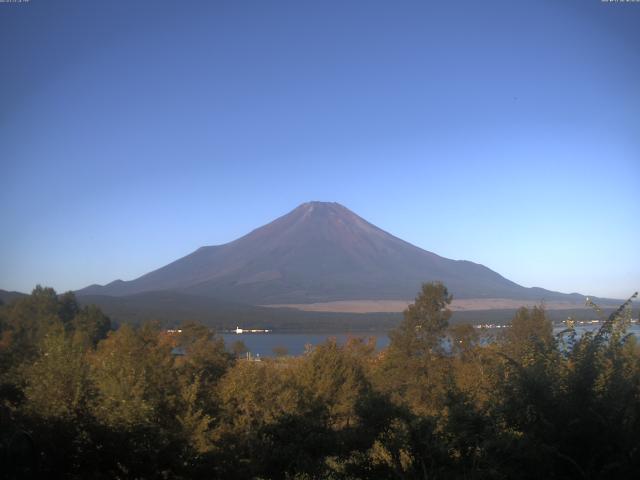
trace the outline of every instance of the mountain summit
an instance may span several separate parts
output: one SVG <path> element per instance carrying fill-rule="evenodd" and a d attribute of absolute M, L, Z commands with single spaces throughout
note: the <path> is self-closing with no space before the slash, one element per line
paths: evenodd
<path fill-rule="evenodd" d="M 299 206 L 289 213 L 228 244 L 203 247 L 176 261 L 131 281 L 116 281 L 104 286 L 94 285 L 79 291 L 78 295 L 97 295 L 122 296 L 155 291 L 170 291 L 253 304 L 293 304 L 362 299 L 404 300 L 413 298 L 424 281 L 441 280 L 457 298 L 502 298 L 534 301 L 545 300 L 579 300 L 582 296 L 561 294 L 538 288 L 522 287 L 484 266 L 473 262 L 451 260 L 417 247 L 396 237 L 373 225 L 338 203 L 308 202 Z"/>

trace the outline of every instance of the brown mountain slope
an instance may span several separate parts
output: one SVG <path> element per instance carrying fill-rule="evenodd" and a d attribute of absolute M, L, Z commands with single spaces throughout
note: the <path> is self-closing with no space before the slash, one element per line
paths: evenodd
<path fill-rule="evenodd" d="M 310 303 L 358 299 L 412 299 L 422 282 L 436 280 L 444 282 L 456 298 L 494 298 L 582 302 L 584 297 L 576 294 L 567 295 L 538 288 L 524 288 L 482 265 L 467 261 L 450 260 L 410 244 L 376 227 L 338 203 L 308 202 L 268 224 L 224 245 L 203 247 L 176 261 L 131 281 L 116 281 L 104 286 L 91 286 L 79 291 L 80 296 L 90 294 L 121 296 L 153 291 L 173 291 L 252 304 Z"/>

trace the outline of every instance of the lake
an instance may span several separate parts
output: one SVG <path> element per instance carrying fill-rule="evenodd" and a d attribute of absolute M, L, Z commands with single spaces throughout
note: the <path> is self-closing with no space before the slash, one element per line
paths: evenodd
<path fill-rule="evenodd" d="M 300 355 L 304 353 L 306 345 L 318 345 L 324 342 L 330 338 L 335 338 L 339 344 L 344 344 L 349 337 L 376 337 L 376 348 L 381 349 L 387 347 L 389 343 L 387 332 L 347 333 L 283 333 L 272 332 L 268 333 L 244 333 L 240 334 L 230 333 L 224 333 L 220 335 L 224 340 L 228 349 L 234 342 L 239 340 L 243 342 L 251 353 L 255 356 L 265 357 L 274 355 L 273 349 L 277 347 L 285 347 L 290 355 Z"/>
<path fill-rule="evenodd" d="M 242 340 L 253 356 L 267 357 L 274 356 L 274 347 L 285 347 L 290 355 L 300 355 L 304 353 L 306 345 L 318 345 L 330 338 L 335 338 L 339 344 L 344 344 L 349 337 L 376 337 L 376 349 L 386 348 L 389 344 L 388 332 L 372 332 L 360 333 L 354 332 L 346 333 L 342 332 L 316 333 L 285 333 L 271 332 L 269 333 L 244 333 L 240 334 L 226 333 L 221 334 L 228 349 L 235 341 Z M 575 328 L 579 334 L 596 329 L 601 325 L 580 325 Z M 640 337 L 640 326 L 636 323 L 629 327 L 628 332 Z M 565 327 L 555 327 L 553 332 L 557 333 L 565 329 Z M 504 329 L 490 329 L 490 333 L 494 334 Z"/>

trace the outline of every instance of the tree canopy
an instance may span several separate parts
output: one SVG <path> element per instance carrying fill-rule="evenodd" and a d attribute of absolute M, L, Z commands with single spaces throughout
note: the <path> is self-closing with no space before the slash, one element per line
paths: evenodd
<path fill-rule="evenodd" d="M 505 333 L 491 337 L 470 325 L 449 325 L 451 297 L 443 284 L 427 282 L 405 312 L 386 349 L 376 349 L 375 339 L 354 337 L 342 344 L 333 339 L 308 349 L 302 357 L 280 355 L 255 361 L 242 357 L 239 346 L 225 346 L 221 338 L 204 326 L 187 321 L 179 330 L 166 331 L 154 323 L 110 329 L 111 321 L 96 307 L 79 305 L 72 293 L 58 295 L 52 289 L 36 287 L 31 295 L 0 307 L 0 458 L 6 459 L 0 478 L 241 479 L 353 479 L 634 478 L 640 467 L 640 348 L 636 336 L 626 333 L 631 317 L 631 302 L 626 302 L 594 331 L 581 334 L 571 325 L 556 336 L 543 306 L 518 309 Z"/>

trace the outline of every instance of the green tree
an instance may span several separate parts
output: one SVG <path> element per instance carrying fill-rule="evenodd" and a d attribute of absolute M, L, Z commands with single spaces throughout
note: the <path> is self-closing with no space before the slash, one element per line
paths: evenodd
<path fill-rule="evenodd" d="M 236 357 L 236 358 L 240 358 L 241 357 L 249 351 L 245 343 L 241 340 L 237 340 L 235 341 L 234 341 L 231 347 L 232 351 Z"/>
<path fill-rule="evenodd" d="M 25 394 L 27 402 L 26 407 L 33 414 L 47 418 L 73 420 L 74 416 L 86 414 L 87 403 L 91 394 L 88 365 L 83 343 L 74 341 L 74 337 L 65 332 L 63 324 L 53 324 L 49 331 L 42 339 L 39 346 L 39 357 L 32 363 L 24 368 Z"/>
<path fill-rule="evenodd" d="M 111 328 L 111 322 L 108 316 L 103 313 L 100 308 L 94 305 L 88 305 L 77 311 L 71 321 L 71 325 L 76 334 L 84 337 L 90 346 L 96 346 L 98 342 L 106 337 Z"/>
<path fill-rule="evenodd" d="M 170 345 L 161 341 L 162 335 L 157 324 L 147 323 L 137 329 L 125 324 L 100 342 L 94 354 L 90 356 L 90 374 L 96 390 L 96 396 L 92 404 L 92 412 L 97 421 L 95 445 L 101 445 L 102 455 L 96 455 L 97 470 L 101 470 L 113 478 L 166 478 L 178 473 L 184 467 L 184 438 L 178 415 L 180 403 L 180 389 Z M 109 455 L 118 461 L 105 460 L 104 455 Z"/>
<path fill-rule="evenodd" d="M 209 387 L 213 386 L 222 376 L 232 364 L 232 356 L 226 351 L 223 339 L 205 326 L 189 322 L 181 325 L 181 332 L 176 339 L 176 346 L 184 351 L 184 356 L 177 359 L 177 366 L 181 377 L 191 379 L 197 376 Z"/>
<path fill-rule="evenodd" d="M 377 387 L 390 395 L 397 404 L 407 406 L 416 413 L 425 414 L 435 414 L 439 412 L 444 394 L 445 376 L 449 368 L 442 344 L 445 336 L 451 311 L 447 308 L 452 299 L 444 285 L 438 282 L 424 284 L 414 303 L 405 310 L 403 320 L 399 326 L 389 334 L 390 343 L 383 360 L 375 375 Z"/>
<path fill-rule="evenodd" d="M 15 365 L 34 359 L 38 354 L 38 346 L 41 340 L 53 325 L 63 320 L 59 316 L 61 308 L 55 290 L 37 285 L 30 295 L 19 299 L 5 307 L 6 319 L 5 332 L 3 332 L 4 342 L 7 347 L 7 352 L 11 357 L 11 362 Z"/>
<path fill-rule="evenodd" d="M 402 355 L 408 357 L 424 357 L 441 350 L 441 343 L 447 328 L 451 313 L 447 306 L 452 302 L 452 297 L 448 292 L 447 288 L 440 282 L 423 283 L 421 291 L 413 303 L 403 312 L 404 318 L 400 325 L 389 334 L 390 340 L 390 353 Z"/>
<path fill-rule="evenodd" d="M 214 418 L 219 412 L 217 388 L 220 379 L 232 364 L 232 357 L 225 349 L 224 341 L 218 337 L 207 327 L 190 322 L 181 325 L 181 333 L 177 335 L 176 346 L 182 349 L 184 355 L 177 357 L 175 362 L 179 389 L 178 418 L 181 430 L 181 435 L 192 449 L 200 455 L 213 451 L 213 436 Z"/>
<path fill-rule="evenodd" d="M 452 353 L 463 357 L 471 354 L 477 347 L 479 345 L 480 337 L 476 328 L 468 324 L 457 324 L 459 325 L 454 325 L 449 328 L 449 333 Z"/>
<path fill-rule="evenodd" d="M 358 413 L 359 402 L 364 398 L 371 388 L 369 382 L 365 376 L 361 357 L 350 354 L 357 350 L 348 350 L 338 345 L 335 339 L 330 339 L 318 346 L 308 355 L 302 361 L 297 372 L 297 381 L 305 393 L 305 398 L 318 405 L 322 406 L 326 413 L 326 426 L 337 429 L 356 424 L 360 421 Z"/>
<path fill-rule="evenodd" d="M 91 376 L 98 392 L 93 414 L 104 424 L 112 427 L 126 429 L 141 425 L 153 424 L 162 420 L 174 395 L 176 382 L 173 373 L 173 360 L 170 353 L 170 347 L 159 343 L 151 334 L 156 329 L 142 327 L 139 331 L 128 325 L 124 325 L 98 344 L 97 350 L 91 358 Z"/>
<path fill-rule="evenodd" d="M 72 328 L 72 322 L 80 310 L 77 300 L 73 292 L 68 292 L 57 296 L 58 310 L 58 317 L 65 327 L 66 330 Z"/>
<path fill-rule="evenodd" d="M 295 382 L 295 364 L 298 360 L 286 364 L 282 362 L 277 363 L 266 360 L 261 362 L 238 361 L 221 379 L 218 389 L 220 401 L 220 419 L 215 429 L 215 438 L 218 463 L 222 471 L 221 478 L 282 478 L 277 476 L 263 474 L 267 469 L 274 473 L 268 465 L 273 465 L 274 457 L 283 454 L 282 443 L 275 440 L 281 430 L 277 427 L 287 423 L 293 425 L 292 419 L 301 419 L 300 412 L 305 412 L 302 392 Z M 288 433 L 287 442 L 297 441 L 302 433 L 309 430 L 299 428 L 295 431 L 285 428 Z M 284 473 L 280 468 L 280 475 Z"/>
<path fill-rule="evenodd" d="M 528 365 L 536 360 L 553 351 L 556 347 L 556 340 L 553 334 L 553 326 L 551 321 L 547 317 L 545 310 L 543 306 L 535 306 L 531 309 L 524 307 L 518 309 L 509 327 L 505 332 L 503 336 L 503 343 L 504 353 L 512 359 L 524 365 Z"/>

